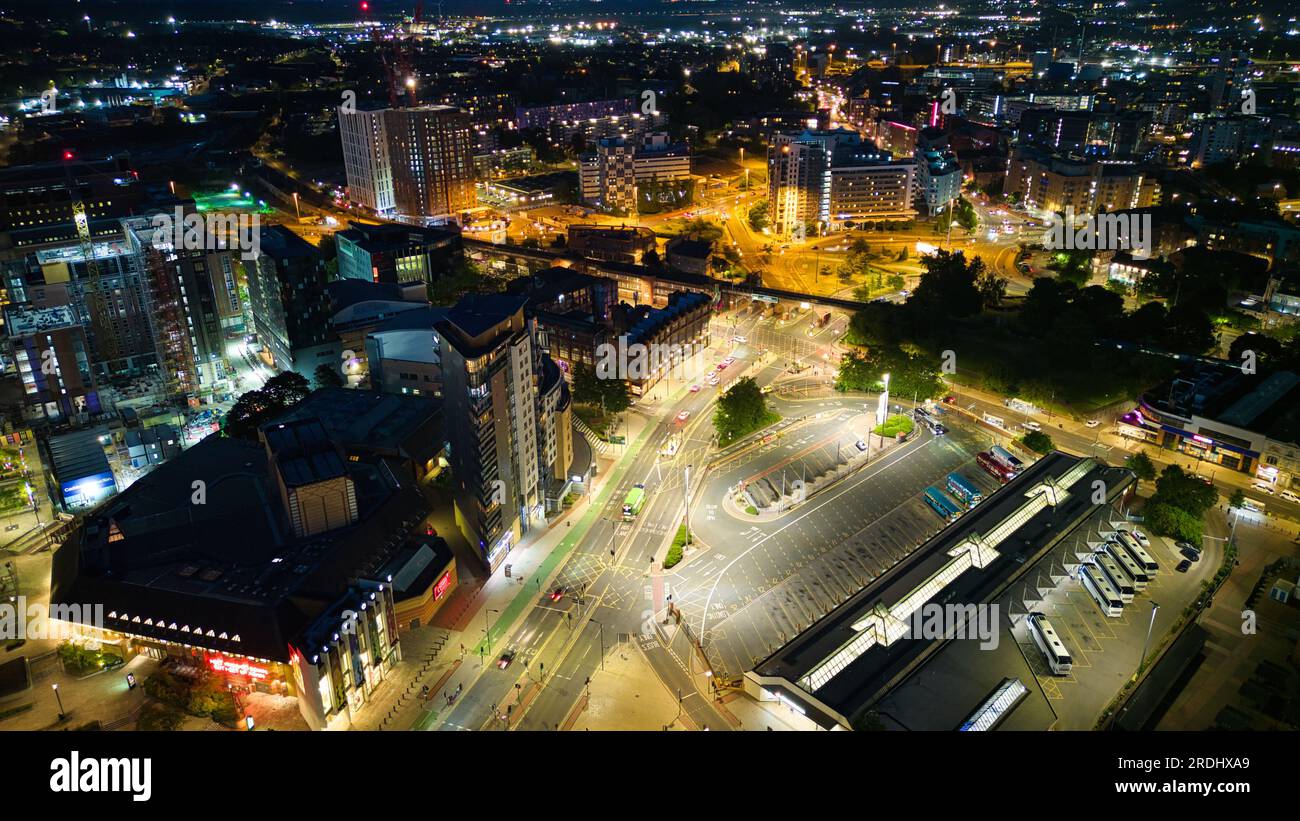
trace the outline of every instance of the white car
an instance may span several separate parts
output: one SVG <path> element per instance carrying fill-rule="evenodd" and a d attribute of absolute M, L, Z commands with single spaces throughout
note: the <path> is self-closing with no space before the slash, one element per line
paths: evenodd
<path fill-rule="evenodd" d="M 1138 530 L 1134 529 L 1128 531 L 1139 543 L 1144 548 L 1150 548 L 1150 540 L 1145 534 Z"/>
<path fill-rule="evenodd" d="M 732 337 L 732 342 L 740 344 L 743 344 L 747 342 L 747 338 L 745 336 L 737 335 Z"/>
<path fill-rule="evenodd" d="M 1022 427 L 1026 430 L 1037 432 L 1041 432 L 1041 426 L 1038 422 L 1034 421 L 1027 421 L 1022 424 Z"/>
<path fill-rule="evenodd" d="M 1252 489 L 1271 495 L 1275 494 L 1275 489 L 1271 484 L 1264 482 L 1252 482 Z"/>
<path fill-rule="evenodd" d="M 1295 503 L 1300 504 L 1300 496 L 1294 492 L 1285 489 L 1280 491 L 1278 495 L 1283 499 Z"/>
<path fill-rule="evenodd" d="M 1102 423 L 1098 420 L 1089 420 L 1085 423 L 1087 428 L 1096 428 Z"/>

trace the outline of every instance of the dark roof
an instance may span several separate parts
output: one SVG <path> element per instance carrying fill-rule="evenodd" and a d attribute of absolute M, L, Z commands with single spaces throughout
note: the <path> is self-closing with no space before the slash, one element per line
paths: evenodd
<path fill-rule="evenodd" d="M 265 254 L 274 258 L 310 258 L 317 257 L 318 253 L 316 248 L 284 226 L 278 225 L 261 227 L 259 236 L 260 248 Z"/>
<path fill-rule="evenodd" d="M 345 278 L 329 282 L 325 287 L 331 303 L 331 312 L 337 313 L 347 307 L 363 302 L 375 300 L 403 301 L 402 287 L 396 283 L 377 283 L 360 279 Z"/>
<path fill-rule="evenodd" d="M 271 423 L 261 429 L 275 464 L 286 485 L 292 487 L 303 486 L 342 477 L 345 473 L 342 461 L 336 448 L 327 435 L 324 427 L 317 418 L 301 418 Z"/>
<path fill-rule="evenodd" d="M 378 574 L 381 579 L 387 579 L 390 575 L 395 600 L 399 601 L 424 592 L 452 561 L 453 553 L 445 540 L 437 536 L 424 536 L 403 548 Z"/>
<path fill-rule="evenodd" d="M 294 537 L 268 469 L 266 448 L 248 441 L 212 436 L 150 472 L 83 521 L 54 556 L 51 583 L 51 603 L 104 605 L 105 628 L 260 658 L 286 661 L 289 643 L 343 593 L 355 578 L 372 578 L 428 511 L 427 503 L 412 483 L 394 484 L 392 471 L 374 459 L 346 463 L 357 494 L 358 522 L 310 537 Z M 194 503 L 195 481 L 205 482 L 204 503 Z M 297 441 L 278 445 L 294 448 Z"/>
<path fill-rule="evenodd" d="M 461 331 L 465 336 L 473 338 L 485 333 L 493 327 L 506 321 L 513 315 L 522 309 L 528 301 L 527 297 L 515 295 L 497 294 L 472 294 L 464 297 L 448 312 L 447 321 Z"/>
<path fill-rule="evenodd" d="M 432 397 L 394 394 L 342 388 L 323 388 L 312 392 L 307 398 L 275 421 L 280 422 L 309 418 L 322 425 L 329 438 L 346 450 L 395 455 L 404 455 L 417 461 L 423 461 L 441 448 L 440 429 L 440 403 Z"/>
<path fill-rule="evenodd" d="M 63 434 L 51 437 L 48 442 L 54 474 L 61 483 L 110 471 L 110 466 L 99 437 L 108 434 L 105 428 L 96 428 Z"/>
<path fill-rule="evenodd" d="M 973 536 L 987 537 L 1019 510 L 1028 516 L 991 546 L 997 555 L 978 572 L 962 571 L 929 599 L 947 604 L 985 603 L 1000 592 L 1016 575 L 1101 506 L 1093 504 L 1090 492 L 1079 493 L 1078 488 L 1091 488 L 1091 479 L 1103 479 L 1111 499 L 1131 483 L 1133 475 L 1124 469 L 1107 467 L 1091 460 L 1055 452 L 1040 459 L 1011 482 L 935 536 L 906 558 L 755 667 L 757 675 L 782 679 L 796 685 L 806 700 L 808 693 L 797 683 L 862 634 L 852 626 L 872 614 L 878 606 L 893 607 L 956 559 L 951 552 Z M 917 639 L 873 646 L 854 656 L 810 694 L 849 721 L 882 695 L 898 677 L 936 646 L 936 641 Z M 1057 504 L 1045 504 L 1035 511 L 1025 507 L 1029 502 L 1026 492 L 1049 479 L 1056 482 L 1068 480 L 1066 496 Z"/>

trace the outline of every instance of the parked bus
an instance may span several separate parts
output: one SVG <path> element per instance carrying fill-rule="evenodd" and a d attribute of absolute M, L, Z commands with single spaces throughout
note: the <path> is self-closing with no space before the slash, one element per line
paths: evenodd
<path fill-rule="evenodd" d="M 1100 568 L 1104 576 L 1118 594 L 1122 603 L 1131 603 L 1135 595 L 1135 587 L 1121 567 L 1103 550 L 1099 550 L 1094 553 L 1093 560 L 1095 565 Z"/>
<path fill-rule="evenodd" d="M 1100 574 L 1095 565 L 1084 564 L 1080 566 L 1079 577 L 1082 585 L 1097 603 L 1105 615 L 1112 618 L 1120 617 L 1122 611 L 1122 602 L 1118 595 L 1107 581 Z"/>
<path fill-rule="evenodd" d="M 949 522 L 955 522 L 960 515 L 960 510 L 938 489 L 932 486 L 926 489 L 924 494 L 926 502 L 939 516 Z"/>
<path fill-rule="evenodd" d="M 1116 539 L 1139 567 L 1146 571 L 1149 577 L 1158 572 L 1158 565 L 1140 545 L 1134 537 L 1126 531 L 1119 529 L 1116 533 Z"/>
<path fill-rule="evenodd" d="M 1069 673 L 1072 667 L 1072 660 L 1066 648 L 1046 616 L 1038 611 L 1029 615 L 1029 631 L 1035 643 L 1043 655 L 1054 675 L 1065 675 Z"/>
<path fill-rule="evenodd" d="M 1022 471 L 1024 467 L 1023 463 L 1003 447 L 995 445 L 990 448 L 989 454 L 1004 464 L 1016 474 Z"/>
<path fill-rule="evenodd" d="M 950 493 L 965 504 L 968 508 L 972 508 L 983 500 L 983 495 L 969 480 L 954 471 L 947 476 L 947 488 Z"/>
<path fill-rule="evenodd" d="M 645 487 L 641 484 L 637 484 L 630 490 L 625 498 L 622 512 L 624 521 L 631 521 L 640 513 L 645 499 Z"/>
<path fill-rule="evenodd" d="M 1005 484 L 1009 482 L 1015 477 L 1015 473 L 1010 469 L 992 456 L 986 452 L 982 452 L 977 455 L 976 462 L 986 472 L 995 477 L 1000 483 Z"/>
<path fill-rule="evenodd" d="M 1128 576 L 1137 592 L 1143 591 L 1147 586 L 1149 579 L 1146 573 L 1123 548 L 1118 542 L 1108 541 L 1105 548 L 1110 555 L 1120 566 Z"/>

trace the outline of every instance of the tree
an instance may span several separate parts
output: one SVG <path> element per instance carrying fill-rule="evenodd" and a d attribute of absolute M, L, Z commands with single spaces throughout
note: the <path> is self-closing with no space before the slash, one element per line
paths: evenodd
<path fill-rule="evenodd" d="M 1047 454 L 1054 450 L 1054 443 L 1050 435 L 1039 431 L 1029 431 L 1022 437 L 1021 441 L 1026 448 L 1040 454 Z"/>
<path fill-rule="evenodd" d="M 1006 294 L 1008 283 L 1007 279 L 998 275 L 991 271 L 986 270 L 979 275 L 976 281 L 976 287 L 979 292 L 982 304 L 987 307 L 1000 305 Z"/>
<path fill-rule="evenodd" d="M 714 425 L 721 441 L 728 442 L 747 434 L 770 422 L 770 415 L 766 405 L 766 400 L 753 377 L 744 377 L 736 381 L 734 385 L 719 397 L 713 419 Z"/>
<path fill-rule="evenodd" d="M 1199 545 L 1203 536 L 1203 524 L 1200 518 L 1171 504 L 1158 502 L 1154 498 L 1145 508 L 1145 523 L 1154 533 Z"/>
<path fill-rule="evenodd" d="M 307 379 L 293 371 L 285 371 L 278 374 L 267 381 L 263 387 L 240 395 L 225 418 L 224 434 L 230 437 L 257 440 L 259 428 L 302 401 L 310 393 Z"/>
<path fill-rule="evenodd" d="M 1217 492 L 1210 483 L 1176 465 L 1168 465 L 1161 473 L 1156 483 L 1156 491 L 1150 502 L 1157 504 L 1168 504 L 1181 510 L 1199 520 L 1214 506 L 1218 499 Z"/>
<path fill-rule="evenodd" d="M 342 387 L 346 384 L 337 368 L 329 364 L 322 364 L 317 366 L 314 372 L 314 380 L 317 388 Z"/>
<path fill-rule="evenodd" d="M 748 221 L 751 229 L 756 232 L 762 232 L 769 224 L 769 206 L 767 201 L 764 200 L 751 207 L 748 214 Z"/>
<path fill-rule="evenodd" d="M 968 263 L 962 252 L 951 252 L 941 250 L 926 256 L 921 260 L 925 270 L 916 289 L 907 302 L 908 307 L 921 312 L 931 319 L 963 318 L 980 312 L 982 305 L 981 295 L 975 283 L 986 272 L 983 260 L 978 257 Z"/>
<path fill-rule="evenodd" d="M 1243 490 L 1238 487 L 1232 494 L 1229 499 L 1228 504 L 1229 507 L 1236 510 L 1240 510 L 1244 508 L 1246 503 L 1246 498 Z"/>
<path fill-rule="evenodd" d="M 1124 463 L 1126 468 L 1133 472 L 1139 481 L 1150 481 L 1156 478 L 1156 469 L 1154 463 L 1145 452 L 1138 452 L 1128 456 Z"/>

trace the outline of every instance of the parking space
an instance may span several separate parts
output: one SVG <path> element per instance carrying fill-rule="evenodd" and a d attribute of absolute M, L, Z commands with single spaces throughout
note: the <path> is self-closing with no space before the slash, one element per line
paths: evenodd
<path fill-rule="evenodd" d="M 1024 610 L 1010 593 L 999 602 L 1004 612 L 1015 620 L 1010 631 L 1059 717 L 1059 729 L 1091 729 L 1106 706 L 1137 669 L 1149 624 L 1151 628 L 1150 646 L 1153 650 L 1184 608 L 1198 596 L 1202 581 L 1211 575 L 1218 559 L 1207 555 L 1185 574 L 1173 571 L 1181 557 L 1167 539 L 1152 536 L 1147 551 L 1161 568 L 1143 591 L 1136 592 L 1133 601 L 1123 605 L 1121 616 L 1108 618 L 1077 578 L 1077 564 L 1066 565 L 1073 575 L 1053 578 L 1058 582 L 1032 609 L 1046 614 L 1072 657 L 1072 670 L 1066 676 L 1054 676 L 1030 636 Z M 1152 625 L 1152 602 L 1160 603 Z M 1059 560 L 1062 552 L 1053 551 Z"/>
<path fill-rule="evenodd" d="M 962 434 L 917 442 L 909 450 L 863 471 L 778 520 L 730 531 L 726 543 L 713 546 L 707 563 L 685 567 L 675 584 L 675 602 L 691 625 L 704 625 L 703 642 L 719 676 L 737 676 L 867 585 L 939 531 L 946 524 L 922 501 L 921 492 L 929 485 L 942 482 L 947 473 L 956 469 L 990 493 L 997 482 L 977 479 L 972 437 Z M 778 456 L 768 453 L 768 464 Z"/>

